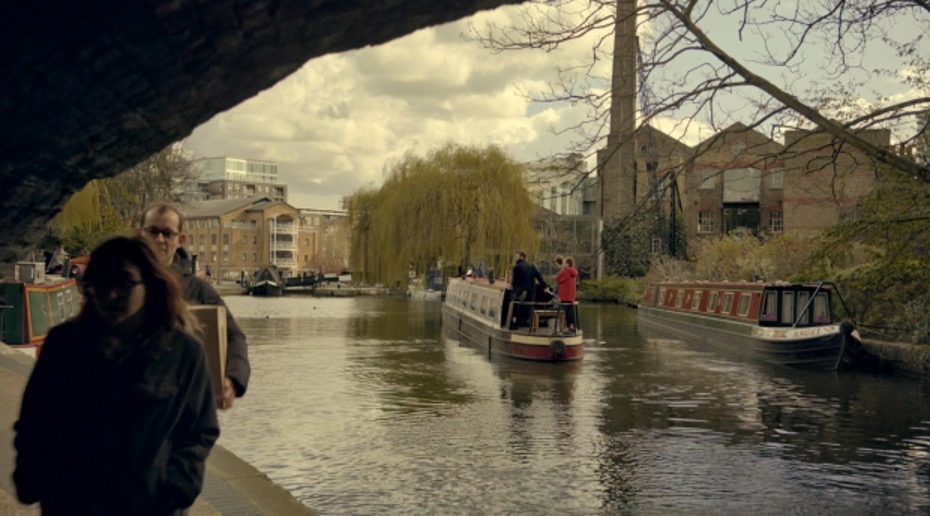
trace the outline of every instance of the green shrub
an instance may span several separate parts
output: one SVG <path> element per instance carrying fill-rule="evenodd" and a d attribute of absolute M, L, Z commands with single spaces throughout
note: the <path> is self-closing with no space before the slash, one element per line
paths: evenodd
<path fill-rule="evenodd" d="M 579 283 L 578 294 L 578 299 L 582 301 L 597 302 L 638 303 L 642 296 L 645 285 L 643 278 L 631 278 L 615 276 L 610 276 L 600 280 L 584 280 Z"/>

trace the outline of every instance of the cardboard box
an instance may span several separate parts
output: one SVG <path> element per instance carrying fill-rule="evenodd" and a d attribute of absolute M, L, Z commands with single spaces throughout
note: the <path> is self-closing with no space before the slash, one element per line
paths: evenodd
<path fill-rule="evenodd" d="M 203 343 L 211 378 L 211 383 L 218 408 L 225 408 L 222 403 L 223 397 L 223 385 L 226 374 L 227 342 L 227 317 L 225 307 L 216 305 L 195 305 L 188 308 L 200 325 L 200 329 L 196 333 Z"/>

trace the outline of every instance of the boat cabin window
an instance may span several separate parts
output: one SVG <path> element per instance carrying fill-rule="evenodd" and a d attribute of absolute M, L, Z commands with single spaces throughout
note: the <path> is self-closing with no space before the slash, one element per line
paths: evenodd
<path fill-rule="evenodd" d="M 766 291 L 763 295 L 761 312 L 760 316 L 760 320 L 765 321 L 777 321 L 778 317 L 777 318 L 778 313 L 777 300 L 778 293 L 775 291 Z"/>
<path fill-rule="evenodd" d="M 477 292 L 473 292 L 471 295 L 470 303 L 470 307 L 472 311 L 476 310 L 477 300 Z"/>
<path fill-rule="evenodd" d="M 486 296 L 482 296 L 481 301 L 480 310 L 481 314 L 486 314 L 487 312 L 488 299 Z"/>
<path fill-rule="evenodd" d="M 693 294 L 692 302 L 691 305 L 691 309 L 694 310 L 698 310 L 700 306 L 701 301 L 703 292 L 699 291 Z"/>
<path fill-rule="evenodd" d="M 707 306 L 706 311 L 711 312 L 716 311 L 718 296 L 718 292 L 711 292 Z"/>
<path fill-rule="evenodd" d="M 676 298 L 675 305 L 676 308 L 680 308 L 682 305 L 684 295 L 684 291 L 682 289 L 678 289 L 678 290 Z"/>
<path fill-rule="evenodd" d="M 731 313 L 733 297 L 733 293 L 725 293 L 723 298 L 723 302 L 722 313 L 727 314 Z"/>
<path fill-rule="evenodd" d="M 663 287 L 659 289 L 659 292 L 657 300 L 657 305 L 660 306 L 664 306 L 667 304 L 666 301 L 666 296 L 667 288 Z"/>
<path fill-rule="evenodd" d="M 800 313 L 800 318 L 798 318 L 798 325 L 806 325 L 810 323 L 809 316 L 809 311 L 807 305 L 810 298 L 810 293 L 805 291 L 801 291 L 797 293 L 797 309 Z"/>
<path fill-rule="evenodd" d="M 497 313 L 496 309 L 498 301 L 492 299 L 489 303 L 488 314 L 491 319 L 495 319 L 496 321 Z"/>
<path fill-rule="evenodd" d="M 795 317 L 795 291 L 784 291 L 782 294 L 782 312 L 781 323 L 789 325 L 793 324 Z"/>
<path fill-rule="evenodd" d="M 740 295 L 738 308 L 737 315 L 743 317 L 748 315 L 750 307 L 751 297 L 751 293 L 741 293 Z"/>
<path fill-rule="evenodd" d="M 831 319 L 828 294 L 824 292 L 820 292 L 815 296 L 813 306 L 813 315 L 815 323 L 830 323 Z"/>

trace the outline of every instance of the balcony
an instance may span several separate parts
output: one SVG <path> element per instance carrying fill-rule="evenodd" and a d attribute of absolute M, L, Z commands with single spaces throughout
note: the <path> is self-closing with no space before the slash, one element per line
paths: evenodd
<path fill-rule="evenodd" d="M 255 224 L 247 222 L 230 222 L 225 225 L 226 228 L 231 229 L 257 229 L 257 226 Z"/>
<path fill-rule="evenodd" d="M 269 222 L 270 226 L 269 226 L 272 233 L 281 234 L 289 234 L 296 235 L 298 230 L 297 224 L 291 223 L 279 223 L 275 224 L 274 220 Z"/>
<path fill-rule="evenodd" d="M 278 241 L 273 244 L 273 249 L 276 251 L 297 251 L 297 243 L 294 241 Z"/>

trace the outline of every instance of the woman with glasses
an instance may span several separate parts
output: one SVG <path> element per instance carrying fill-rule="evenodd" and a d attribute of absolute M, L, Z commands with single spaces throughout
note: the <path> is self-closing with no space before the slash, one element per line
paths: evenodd
<path fill-rule="evenodd" d="M 117 237 L 106 242 L 93 252 L 83 278 L 86 301 L 79 316 L 51 330 L 24 392 L 15 440 L 17 454 L 14 480 L 21 503 L 40 503 L 44 514 L 184 514 L 201 491 L 206 459 L 220 432 L 202 345 L 191 333 L 194 322 L 187 310 L 176 275 L 156 257 L 156 251 L 142 238 Z"/>

